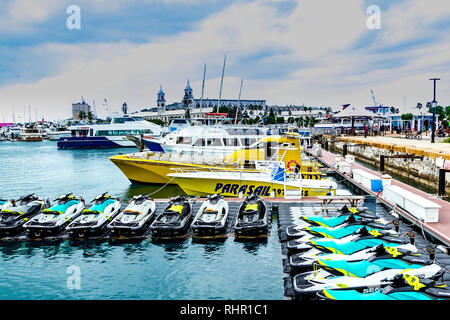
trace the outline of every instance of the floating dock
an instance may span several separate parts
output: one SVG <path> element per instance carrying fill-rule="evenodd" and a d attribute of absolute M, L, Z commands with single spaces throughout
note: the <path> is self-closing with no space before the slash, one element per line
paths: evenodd
<path fill-rule="evenodd" d="M 450 246 L 450 202 L 441 199 L 404 183 L 395 179 L 391 179 L 391 185 L 398 186 L 412 193 L 413 194 L 426 199 L 435 203 L 441 207 L 439 210 L 439 221 L 427 223 L 420 220 L 411 213 L 389 201 L 382 197 L 380 192 L 374 192 L 362 184 L 357 182 L 352 176 L 351 173 L 345 173 L 336 171 L 338 175 L 350 182 L 368 194 L 376 196 L 379 203 L 383 203 L 392 208 L 396 207 L 396 210 L 401 216 L 420 228 L 423 228 L 425 232 L 429 234 L 436 241 L 441 242 L 447 246 Z M 333 168 L 337 157 L 343 158 L 332 153 L 322 149 L 321 152 L 322 156 L 318 157 L 314 150 L 307 150 L 308 154 L 316 159 L 326 167 Z M 350 170 L 358 169 L 363 170 L 381 179 L 382 174 L 355 163 L 350 164 Z"/>

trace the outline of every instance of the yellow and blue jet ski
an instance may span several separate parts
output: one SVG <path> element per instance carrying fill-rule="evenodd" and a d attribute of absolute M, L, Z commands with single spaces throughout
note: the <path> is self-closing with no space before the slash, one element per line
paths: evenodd
<path fill-rule="evenodd" d="M 264 235 L 268 234 L 269 230 L 269 215 L 267 207 L 263 199 L 256 194 L 253 194 L 246 197 L 244 201 L 241 205 L 233 228 L 236 238 L 245 237 L 251 237 Z"/>
<path fill-rule="evenodd" d="M 379 247 L 375 255 L 365 260 L 351 262 L 343 260 L 326 260 L 318 259 L 315 270 L 298 274 L 293 279 L 294 290 L 298 296 L 311 296 L 325 289 L 350 289 L 361 290 L 384 286 L 391 283 L 385 279 L 392 279 L 397 274 L 421 275 L 425 278 L 430 278 L 436 276 L 443 268 L 428 256 L 423 254 L 413 253 L 402 253 L 399 251 L 388 250 L 384 247 Z"/>
<path fill-rule="evenodd" d="M 150 226 L 152 232 L 152 236 L 158 238 L 175 237 L 184 236 L 189 230 L 190 224 L 193 214 L 193 203 L 187 197 L 183 195 L 171 198 L 169 203 L 162 213 L 158 216 L 155 219 Z"/>
<path fill-rule="evenodd" d="M 441 273 L 431 279 L 425 279 L 408 274 L 399 274 L 395 275 L 393 281 L 388 285 L 375 291 L 367 291 L 363 292 L 355 290 L 340 290 L 326 289 L 316 295 L 320 298 L 330 300 L 450 300 L 450 289 L 445 283 L 438 281 L 437 277 L 440 277 L 445 270 L 443 268 Z"/>

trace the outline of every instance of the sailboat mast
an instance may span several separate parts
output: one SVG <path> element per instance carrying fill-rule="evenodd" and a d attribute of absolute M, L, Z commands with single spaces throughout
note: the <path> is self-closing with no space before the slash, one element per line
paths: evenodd
<path fill-rule="evenodd" d="M 199 113 L 200 111 L 200 118 L 202 115 L 202 108 L 204 92 L 205 77 L 206 71 L 206 65 L 205 63 L 204 68 L 202 84 L 202 89 L 200 103 L 200 108 Z"/>
<path fill-rule="evenodd" d="M 238 113 L 241 106 L 241 102 L 240 104 L 241 99 L 241 95 L 243 83 L 243 78 L 241 78 L 240 91 L 239 89 L 238 104 L 236 109 L 235 122 L 235 126 L 237 123 Z"/>
<path fill-rule="evenodd" d="M 224 73 L 226 61 L 226 55 L 225 53 L 224 59 L 222 73 L 220 87 L 218 103 L 218 107 L 217 112 L 219 112 L 220 106 L 221 98 L 223 83 Z"/>

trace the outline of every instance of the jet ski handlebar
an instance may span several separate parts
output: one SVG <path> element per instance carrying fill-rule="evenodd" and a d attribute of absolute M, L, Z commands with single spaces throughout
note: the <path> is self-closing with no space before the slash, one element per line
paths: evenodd
<path fill-rule="evenodd" d="M 60 196 L 53 200 L 54 201 L 65 199 L 72 195 L 74 193 L 69 193 L 63 196 Z"/>
<path fill-rule="evenodd" d="M 26 200 L 31 198 L 36 194 L 32 193 L 30 194 L 29 194 L 25 196 L 20 197 L 18 200 L 19 201 Z"/>

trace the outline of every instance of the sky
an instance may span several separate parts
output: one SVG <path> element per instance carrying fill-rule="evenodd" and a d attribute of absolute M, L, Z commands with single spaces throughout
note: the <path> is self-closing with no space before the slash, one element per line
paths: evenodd
<path fill-rule="evenodd" d="M 439 104 L 450 105 L 450 1 L 442 0 L 218 0 L 0 0 L 0 121 L 36 119 L 58 120 L 71 117 L 71 104 L 83 99 L 95 107 L 99 116 L 105 116 L 103 101 L 107 99 L 112 109 L 117 111 L 125 101 L 131 112 L 155 106 L 157 93 L 161 84 L 168 103 L 181 101 L 188 78 L 196 98 L 200 98 L 203 68 L 206 63 L 205 98 L 218 98 L 223 59 L 227 55 L 222 95 L 222 99 L 238 99 L 240 82 L 243 77 L 242 99 L 266 99 L 268 105 L 333 106 L 336 111 L 341 104 L 373 105 L 372 89 L 377 103 L 397 106 L 402 112 L 433 99 L 432 77 L 442 78 L 437 84 L 437 100 Z M 72 23 L 72 11 L 66 12 L 72 4 L 80 9 L 80 29 L 68 29 L 67 20 Z M 379 7 L 379 20 L 374 19 L 370 6 Z M 372 21 L 380 22 L 379 28 L 368 28 Z"/>

